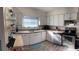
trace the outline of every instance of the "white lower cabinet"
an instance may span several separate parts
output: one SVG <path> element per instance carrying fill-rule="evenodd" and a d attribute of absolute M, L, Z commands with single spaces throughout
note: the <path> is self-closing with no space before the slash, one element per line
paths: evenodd
<path fill-rule="evenodd" d="M 39 33 L 34 33 L 26 34 L 22 34 L 24 45 L 30 45 L 38 43 L 44 41 L 46 38 L 46 32 L 37 32 Z"/>
<path fill-rule="evenodd" d="M 30 34 L 22 34 L 23 41 L 24 45 L 30 45 Z"/>
<path fill-rule="evenodd" d="M 42 38 L 42 41 L 46 40 L 46 32 L 44 31 L 45 32 L 41 32 L 42 37 L 41 35 Z"/>
<path fill-rule="evenodd" d="M 35 33 L 31 34 L 30 39 L 30 45 L 33 44 L 38 43 L 42 41 L 41 34 L 41 32 L 37 33 Z"/>

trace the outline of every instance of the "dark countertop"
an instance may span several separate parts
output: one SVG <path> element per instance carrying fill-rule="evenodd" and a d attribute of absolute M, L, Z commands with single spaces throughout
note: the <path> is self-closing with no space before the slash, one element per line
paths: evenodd
<path fill-rule="evenodd" d="M 27 31 L 22 31 L 14 32 L 14 34 L 30 34 L 35 33 L 44 32 L 46 30 L 36 30 L 32 31 L 26 30 Z"/>
<path fill-rule="evenodd" d="M 13 31 L 11 31 L 15 33 L 13 34 L 28 34 L 37 33 L 41 32 L 46 31 L 59 32 L 64 32 L 64 30 L 60 30 L 52 29 L 48 30 L 38 29 L 21 29 L 17 32 Z"/>

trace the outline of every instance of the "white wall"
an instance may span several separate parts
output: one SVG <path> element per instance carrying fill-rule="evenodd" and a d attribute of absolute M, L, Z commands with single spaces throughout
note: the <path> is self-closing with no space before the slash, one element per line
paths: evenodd
<path fill-rule="evenodd" d="M 0 7 L 0 37 L 1 43 L 1 47 L 3 51 L 6 50 L 5 40 L 5 36 L 4 23 L 4 18 L 3 13 L 3 9 L 4 8 Z"/>
<path fill-rule="evenodd" d="M 32 8 L 26 7 L 14 7 L 13 9 L 16 15 L 17 23 L 19 25 L 23 24 L 22 23 L 22 20 L 23 16 L 36 16 L 40 18 L 40 24 L 42 25 L 46 25 L 46 13 L 39 10 L 31 7 Z"/>

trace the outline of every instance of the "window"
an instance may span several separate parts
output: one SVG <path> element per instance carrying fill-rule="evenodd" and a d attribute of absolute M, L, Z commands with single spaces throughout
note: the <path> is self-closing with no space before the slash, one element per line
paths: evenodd
<path fill-rule="evenodd" d="M 38 27 L 39 24 L 40 26 L 40 22 L 38 18 L 39 17 L 28 16 L 24 16 L 23 20 L 22 21 L 22 27 Z"/>

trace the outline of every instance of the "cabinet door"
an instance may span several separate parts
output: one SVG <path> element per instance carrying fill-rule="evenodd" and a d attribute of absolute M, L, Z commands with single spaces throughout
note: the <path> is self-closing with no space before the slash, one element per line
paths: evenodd
<path fill-rule="evenodd" d="M 58 15 L 55 15 L 54 18 L 53 22 L 55 22 L 53 24 L 54 26 L 58 26 Z"/>
<path fill-rule="evenodd" d="M 71 13 L 71 20 L 76 20 L 77 18 L 77 13 Z"/>
<path fill-rule="evenodd" d="M 24 45 L 30 45 L 30 34 L 22 34 Z"/>
<path fill-rule="evenodd" d="M 47 25 L 50 25 L 50 16 L 47 16 Z"/>
<path fill-rule="evenodd" d="M 54 25 L 54 16 L 50 16 L 50 25 Z"/>
<path fill-rule="evenodd" d="M 58 26 L 64 26 L 64 15 L 59 15 Z"/>
<path fill-rule="evenodd" d="M 31 34 L 31 35 L 30 39 L 31 37 L 30 41 L 30 45 L 33 44 L 35 44 L 41 42 L 42 38 L 41 37 L 41 32 L 39 33 L 35 33 Z"/>
<path fill-rule="evenodd" d="M 68 14 L 64 14 L 64 20 L 70 20 L 71 16 L 70 18 L 70 13 L 66 13 Z"/>
<path fill-rule="evenodd" d="M 47 34 L 46 39 L 51 42 L 51 38 L 47 30 Z"/>
<path fill-rule="evenodd" d="M 46 32 L 45 31 L 40 33 L 43 33 L 41 34 L 42 38 L 42 41 L 46 40 Z"/>
<path fill-rule="evenodd" d="M 48 16 L 47 19 L 47 25 L 53 25 L 53 16 Z"/>

